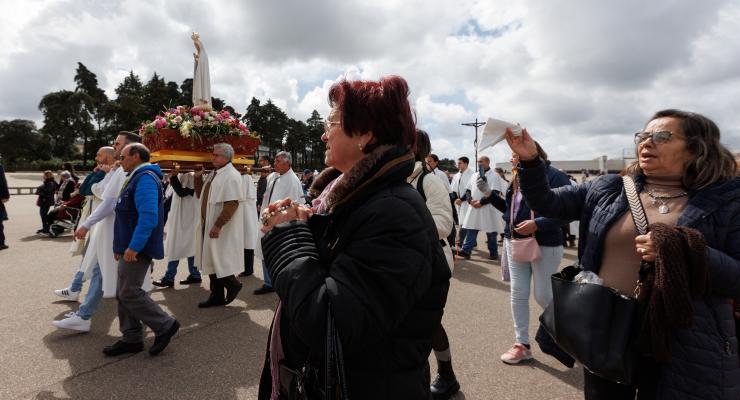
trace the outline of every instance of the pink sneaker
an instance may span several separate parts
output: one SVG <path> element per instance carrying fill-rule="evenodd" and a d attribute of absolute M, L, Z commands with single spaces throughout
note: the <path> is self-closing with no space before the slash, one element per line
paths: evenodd
<path fill-rule="evenodd" d="M 500 358 L 504 363 L 512 365 L 520 363 L 520 362 L 533 359 L 531 351 L 524 345 L 519 343 L 515 343 L 507 352 L 503 354 Z"/>

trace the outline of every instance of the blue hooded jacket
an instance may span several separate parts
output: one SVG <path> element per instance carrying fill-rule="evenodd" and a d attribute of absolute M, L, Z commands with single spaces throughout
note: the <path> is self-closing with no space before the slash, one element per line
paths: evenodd
<path fill-rule="evenodd" d="M 142 255 L 155 259 L 160 259 L 164 258 L 163 239 L 164 216 L 163 203 L 163 191 L 161 181 L 163 175 L 158 165 L 146 165 L 135 170 L 127 176 L 127 180 L 122 189 L 117 202 L 114 229 L 113 249 L 115 254 L 123 254 L 128 247 Z"/>

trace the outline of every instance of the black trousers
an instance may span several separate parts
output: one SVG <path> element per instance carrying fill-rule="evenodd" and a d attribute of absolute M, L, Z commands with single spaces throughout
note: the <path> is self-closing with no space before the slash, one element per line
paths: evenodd
<path fill-rule="evenodd" d="M 3 222 L 4 222 L 1 218 L 0 220 L 0 246 L 6 245 L 5 244 L 5 239 Z"/>
<path fill-rule="evenodd" d="M 48 213 L 50 206 L 46 205 L 41 205 L 43 206 L 39 206 L 39 210 L 42 224 L 42 229 L 44 232 L 48 232 L 51 222 L 49 222 Z"/>

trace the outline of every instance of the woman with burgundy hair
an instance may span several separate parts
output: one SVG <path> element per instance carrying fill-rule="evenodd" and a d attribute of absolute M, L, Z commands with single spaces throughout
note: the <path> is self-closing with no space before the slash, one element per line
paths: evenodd
<path fill-rule="evenodd" d="M 259 399 L 289 399 L 299 383 L 308 393 L 307 398 L 340 398 L 337 393 L 343 392 L 351 399 L 429 399 L 431 337 L 440 324 L 449 285 L 450 274 L 433 219 L 420 194 L 405 181 L 414 169 L 415 123 L 408 99 L 408 86 L 403 78 L 392 76 L 376 81 L 339 81 L 330 88 L 329 99 L 332 109 L 326 121 L 322 139 L 326 144 L 325 162 L 328 167 L 315 182 L 335 182 L 321 204 L 323 212 L 313 215 L 307 207 L 291 203 L 288 199 L 271 204 L 262 213 L 264 237 L 262 243 L 269 272 L 280 300 L 271 329 L 265 366 L 260 384 Z M 327 371 L 325 366 L 335 364 L 327 359 L 327 318 L 331 315 L 334 319 L 343 362 L 343 375 L 337 367 Z"/>

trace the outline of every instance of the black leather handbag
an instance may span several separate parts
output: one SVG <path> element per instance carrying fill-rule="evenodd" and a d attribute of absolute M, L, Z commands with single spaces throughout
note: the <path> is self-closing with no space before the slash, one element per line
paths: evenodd
<path fill-rule="evenodd" d="M 299 370 L 292 369 L 283 364 L 279 366 L 280 400 L 348 400 L 347 387 L 342 346 L 336 328 L 330 301 L 327 306 L 327 321 L 324 360 L 324 384 L 322 388 L 318 377 L 319 369 L 307 363 Z"/>
<path fill-rule="evenodd" d="M 644 261 L 640 269 L 640 277 L 633 297 L 618 293 L 615 289 L 596 284 L 575 282 L 574 278 L 582 270 L 575 266 L 570 266 L 551 276 L 553 299 L 539 318 L 542 325 L 560 348 L 594 374 L 614 382 L 625 384 L 632 384 L 633 380 L 637 354 L 635 345 L 638 331 L 638 306 L 637 297 L 648 266 Z M 633 220 L 640 234 L 646 234 L 648 225 L 643 207 L 631 178 L 624 175 L 623 181 Z"/>

